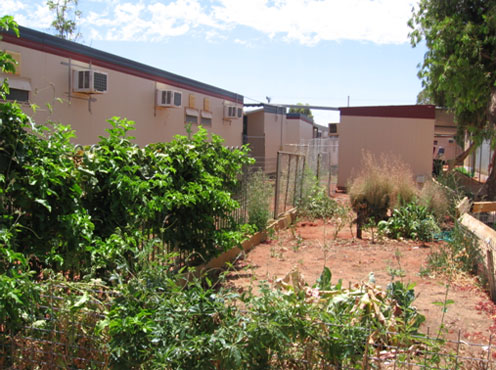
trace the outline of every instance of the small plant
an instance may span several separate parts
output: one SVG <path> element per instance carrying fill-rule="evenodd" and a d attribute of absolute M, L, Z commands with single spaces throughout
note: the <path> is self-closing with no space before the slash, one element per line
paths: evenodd
<path fill-rule="evenodd" d="M 316 178 L 307 173 L 304 179 L 305 183 L 305 189 L 303 194 L 297 205 L 298 209 L 298 214 L 301 216 L 313 219 L 319 219 L 328 220 L 334 216 L 337 206 L 337 202 L 331 198 L 326 193 L 326 187 L 321 187 Z"/>
<path fill-rule="evenodd" d="M 428 264 L 428 268 L 437 271 L 450 274 L 454 274 L 458 271 L 476 274 L 481 265 L 483 260 L 478 243 L 478 239 L 457 221 L 451 233 L 451 237 L 449 242 L 441 244 L 439 249 L 429 255 Z"/>
<path fill-rule="evenodd" d="M 267 227 L 267 223 L 270 217 L 270 205 L 271 197 L 273 194 L 273 190 L 268 178 L 262 170 L 258 169 L 250 175 L 247 188 L 247 202 L 248 222 L 256 227 L 258 231 L 262 231 Z"/>
<path fill-rule="evenodd" d="M 383 220 L 378 223 L 378 228 L 379 232 L 387 236 L 395 239 L 402 238 L 406 238 L 425 242 L 433 240 L 435 234 L 441 232 L 435 221 L 434 217 L 427 211 L 425 207 L 413 202 L 393 211 L 393 214 L 387 221 Z"/>

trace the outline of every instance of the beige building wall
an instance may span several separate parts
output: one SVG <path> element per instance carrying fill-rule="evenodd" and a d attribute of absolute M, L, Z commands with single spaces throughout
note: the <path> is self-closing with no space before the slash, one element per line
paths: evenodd
<path fill-rule="evenodd" d="M 285 114 L 268 113 L 265 111 L 264 118 L 265 146 L 265 171 L 268 173 L 276 172 L 277 152 L 282 149 L 285 137 L 287 136 L 289 129 L 286 124 Z"/>
<path fill-rule="evenodd" d="M 67 50 L 56 50 L 52 53 L 50 47 L 43 51 L 27 46 L 16 44 L 17 39 L 11 42 L 1 41 L 0 48 L 17 54 L 20 58 L 19 72 L 17 76 L 4 76 L 17 81 L 28 82 L 31 87 L 29 103 L 23 103 L 23 110 L 40 123 L 51 120 L 71 125 L 76 132 L 77 137 L 74 141 L 83 145 L 92 144 L 98 141 L 98 136 L 105 135 L 105 130 L 111 126 L 105 121 L 114 116 L 120 116 L 136 122 L 136 129 L 130 133 L 136 137 L 136 144 L 143 145 L 154 142 L 169 141 L 177 134 L 186 134 L 185 124 L 186 112 L 197 114 L 199 123 L 202 116 L 211 117 L 211 126 L 204 126 L 210 131 L 223 137 L 227 146 L 239 146 L 242 142 L 242 117 L 229 119 L 224 119 L 224 109 L 226 105 L 242 108 L 243 102 L 240 95 L 237 104 L 225 97 L 210 93 L 197 85 L 205 85 L 191 80 L 183 79 L 187 82 L 192 81 L 191 89 L 186 82 L 181 85 L 164 83 L 162 78 L 158 78 L 127 68 L 124 72 L 121 66 L 93 58 L 91 68 L 108 74 L 108 92 L 101 94 L 92 94 L 74 93 L 70 87 L 71 69 L 87 69 L 91 66 L 87 61 L 81 61 L 89 57 L 67 51 L 67 56 L 63 55 Z M 156 103 L 156 89 L 168 89 L 182 92 L 182 106 L 177 108 L 157 108 Z M 36 104 L 39 107 L 34 115 L 29 104 Z M 77 48 L 78 44 L 62 41 L 68 45 Z M 53 111 L 47 109 L 47 104 L 52 105 Z M 197 125 L 192 125 L 193 131 L 197 130 Z M 23 33 L 21 28 L 21 44 Z M 52 36 L 46 35 L 51 41 Z"/>
<path fill-rule="evenodd" d="M 426 180 L 432 173 L 432 156 L 435 119 L 383 117 L 374 117 L 342 115 L 339 127 L 339 150 L 338 187 L 346 187 L 354 174 L 358 173 L 360 169 L 363 151 L 368 151 L 376 155 L 392 155 L 399 158 L 410 166 L 415 176 L 424 176 Z"/>

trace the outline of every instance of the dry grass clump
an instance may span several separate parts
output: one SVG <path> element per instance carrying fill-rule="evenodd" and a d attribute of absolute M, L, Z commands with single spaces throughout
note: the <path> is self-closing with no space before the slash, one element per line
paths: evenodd
<path fill-rule="evenodd" d="M 438 184 L 431 180 L 424 184 L 419 196 L 419 201 L 421 205 L 422 205 L 439 220 L 441 220 L 446 217 L 449 213 L 450 203 L 444 189 Z"/>
<path fill-rule="evenodd" d="M 353 208 L 357 212 L 361 212 L 367 218 L 372 218 L 377 222 L 386 217 L 388 209 L 397 208 L 414 200 L 417 194 L 417 189 L 413 180 L 413 174 L 410 168 L 403 162 L 399 159 L 390 155 L 382 155 L 378 158 L 369 152 L 363 152 L 361 169 L 348 186 L 348 191 Z"/>

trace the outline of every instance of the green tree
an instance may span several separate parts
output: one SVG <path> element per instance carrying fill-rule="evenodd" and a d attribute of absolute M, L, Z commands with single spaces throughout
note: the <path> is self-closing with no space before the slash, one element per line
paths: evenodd
<path fill-rule="evenodd" d="M 313 121 L 314 119 L 313 115 L 310 109 L 309 107 L 308 109 L 308 103 L 305 107 L 305 105 L 301 103 L 297 103 L 298 106 L 302 106 L 297 108 L 293 107 L 289 109 L 289 113 L 297 113 L 305 115 Z"/>
<path fill-rule="evenodd" d="M 55 18 L 51 24 L 57 33 L 58 37 L 75 41 L 81 37 L 81 33 L 76 30 L 77 22 L 81 16 L 82 12 L 77 9 L 78 4 L 78 0 L 48 0 L 46 3 L 50 11 L 54 12 Z"/>
<path fill-rule="evenodd" d="M 427 51 L 418 73 L 423 85 L 422 98 L 449 109 L 455 114 L 460 136 L 468 134 L 474 145 L 456 159 L 460 162 L 484 140 L 490 140 L 494 146 L 495 142 L 496 106 L 496 0 L 421 0 L 414 12 L 409 22 L 412 31 L 410 35 L 412 47 L 425 40 Z M 492 157 L 492 170 L 482 192 L 490 199 L 496 199 L 496 157 Z"/>

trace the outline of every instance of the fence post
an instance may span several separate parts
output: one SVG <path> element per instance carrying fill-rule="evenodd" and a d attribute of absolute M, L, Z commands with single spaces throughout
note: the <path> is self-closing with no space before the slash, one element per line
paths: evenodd
<path fill-rule="evenodd" d="M 277 154 L 276 165 L 276 176 L 275 191 L 274 210 L 274 219 L 278 219 L 279 196 L 279 177 L 280 157 L 280 153 L 278 150 Z"/>
<path fill-rule="evenodd" d="M 491 300 L 496 303 L 496 290 L 494 274 L 494 268 L 493 253 L 490 245 L 488 245 L 487 254 L 487 262 L 488 282 Z"/>
<path fill-rule="evenodd" d="M 287 175 L 285 192 L 284 203 L 284 211 L 286 211 L 287 205 L 288 195 L 289 191 L 291 167 L 291 163 L 293 158 L 292 155 L 288 155 L 286 154 L 288 158 Z"/>
<path fill-rule="evenodd" d="M 305 173 L 306 161 L 306 157 L 304 156 L 303 158 L 303 162 L 301 175 L 300 186 L 300 195 L 299 199 L 301 200 L 302 199 L 303 191 L 304 181 Z"/>
<path fill-rule="evenodd" d="M 321 159 L 321 155 L 320 151 L 317 155 L 317 163 L 316 174 L 317 180 L 320 186 L 320 165 Z"/>
<path fill-rule="evenodd" d="M 491 333 L 489 340 L 488 349 L 487 362 L 488 360 L 487 368 L 492 370 L 493 367 L 492 366 L 491 354 L 492 344 L 492 339 L 493 335 Z"/>
<path fill-rule="evenodd" d="M 296 156 L 296 164 L 294 180 L 293 191 L 294 191 L 293 195 L 293 199 L 292 206 L 294 207 L 296 203 L 297 195 L 297 186 L 298 174 L 299 160 L 299 156 Z"/>

